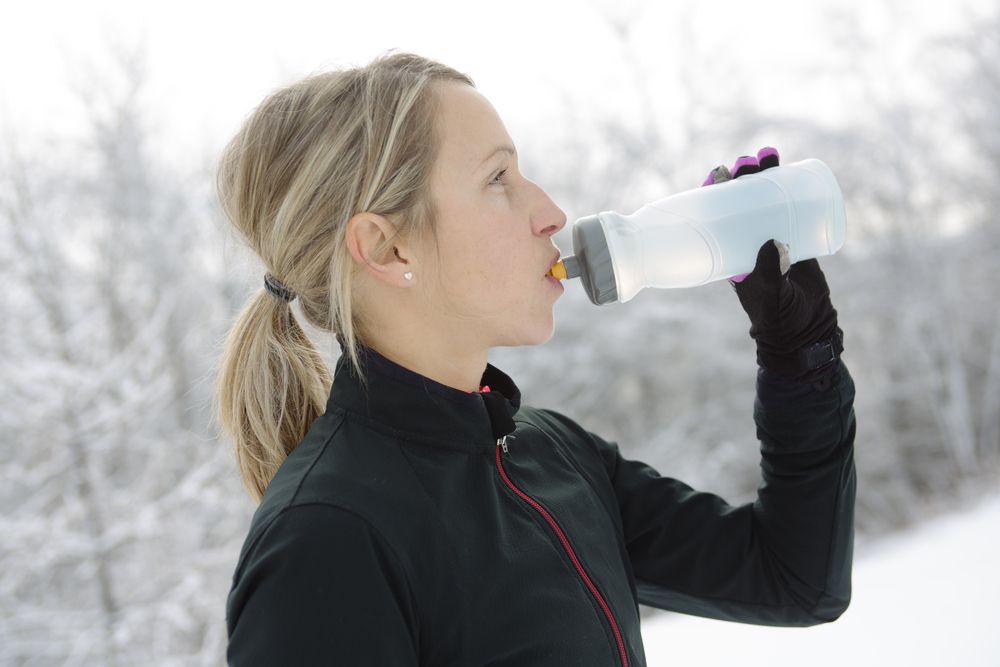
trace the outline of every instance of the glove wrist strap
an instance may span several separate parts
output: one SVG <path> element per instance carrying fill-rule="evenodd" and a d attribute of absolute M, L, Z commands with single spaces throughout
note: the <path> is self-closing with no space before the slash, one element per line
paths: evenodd
<path fill-rule="evenodd" d="M 844 350 L 842 333 L 838 328 L 829 339 L 799 350 L 797 354 L 799 367 L 803 369 L 804 373 L 821 367 L 831 363 L 837 359 Z"/>
<path fill-rule="evenodd" d="M 781 378 L 792 382 L 810 384 L 826 375 L 833 369 L 844 348 L 842 332 L 838 327 L 828 339 L 792 352 L 783 353 L 770 350 L 758 340 L 758 364 Z"/>

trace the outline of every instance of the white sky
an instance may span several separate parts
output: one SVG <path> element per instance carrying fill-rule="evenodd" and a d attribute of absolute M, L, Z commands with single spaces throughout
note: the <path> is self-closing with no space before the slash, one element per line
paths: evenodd
<path fill-rule="evenodd" d="M 389 48 L 399 48 L 434 57 L 470 74 L 506 120 L 516 141 L 523 126 L 544 134 L 570 109 L 583 117 L 596 113 L 632 115 L 645 89 L 665 121 L 680 110 L 678 83 L 685 74 L 703 82 L 729 81 L 733 84 L 710 86 L 709 95 L 729 105 L 761 100 L 785 111 L 836 116 L 847 109 L 849 92 L 832 86 L 809 68 L 827 64 L 842 24 L 829 16 L 830 7 L 858 18 L 872 40 L 893 41 L 885 56 L 905 69 L 913 55 L 906 46 L 922 35 L 953 30 L 966 6 L 983 6 L 988 0 L 881 2 L 873 0 L 716 0 L 706 3 L 630 0 L 509 0 L 482 4 L 459 0 L 282 2 L 189 0 L 153 3 L 132 0 L 42 1 L 3 0 L 0 29 L 0 122 L 32 135 L 69 133 L 80 126 L 80 107 L 71 95 L 71 85 L 80 85 L 86 63 L 108 63 L 111 44 L 145 49 L 149 84 L 145 98 L 166 147 L 178 154 L 218 149 L 263 94 L 288 79 L 324 66 L 364 62 Z M 903 17 L 888 18 L 893 6 Z"/>

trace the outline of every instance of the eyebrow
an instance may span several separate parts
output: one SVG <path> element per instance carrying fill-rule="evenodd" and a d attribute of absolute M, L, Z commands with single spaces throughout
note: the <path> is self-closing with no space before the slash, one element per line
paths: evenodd
<path fill-rule="evenodd" d="M 512 146 L 506 145 L 498 147 L 493 151 L 484 159 L 482 161 L 477 168 L 477 171 L 483 167 L 483 166 L 497 155 L 501 153 L 505 153 L 509 155 L 512 155 L 516 153 L 516 149 Z"/>

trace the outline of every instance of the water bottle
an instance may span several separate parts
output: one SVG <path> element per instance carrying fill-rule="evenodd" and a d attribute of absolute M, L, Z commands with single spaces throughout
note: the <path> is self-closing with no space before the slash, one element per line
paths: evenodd
<path fill-rule="evenodd" d="M 684 192 L 647 204 L 632 215 L 604 212 L 576 220 L 572 233 L 575 256 L 565 257 L 550 273 L 560 279 L 580 276 L 590 300 L 597 305 L 629 301 L 644 287 L 670 288 L 691 287 L 753 271 L 760 246 L 772 238 L 787 244 L 791 262 L 833 254 L 843 246 L 846 234 L 846 217 L 841 190 L 831 170 L 820 160 L 808 159 L 717 184 Z"/>

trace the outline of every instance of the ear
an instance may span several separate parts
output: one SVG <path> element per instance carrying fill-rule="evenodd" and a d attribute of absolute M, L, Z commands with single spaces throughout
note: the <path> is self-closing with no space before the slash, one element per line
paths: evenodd
<path fill-rule="evenodd" d="M 383 216 L 367 212 L 361 212 L 352 217 L 347 226 L 346 235 L 347 246 L 355 262 L 378 280 L 397 287 L 408 287 L 414 281 L 406 279 L 405 274 L 411 272 L 408 246 L 401 241 L 388 246 L 387 241 L 395 236 L 395 227 Z"/>

